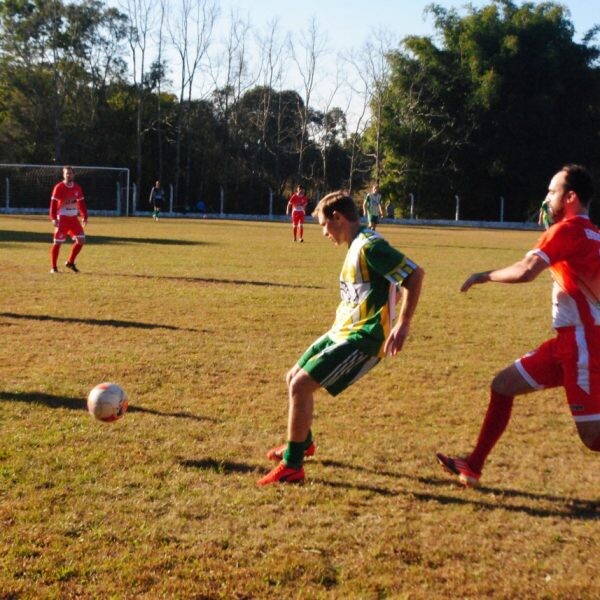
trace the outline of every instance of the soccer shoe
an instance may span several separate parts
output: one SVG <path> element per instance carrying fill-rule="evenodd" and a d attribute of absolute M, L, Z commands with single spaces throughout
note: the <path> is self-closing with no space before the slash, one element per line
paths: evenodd
<path fill-rule="evenodd" d="M 466 487 L 477 487 L 479 484 L 479 480 L 482 474 L 474 472 L 464 458 L 453 458 L 446 456 L 440 452 L 436 452 L 436 459 L 443 469 L 452 475 L 457 476 L 460 483 Z"/>
<path fill-rule="evenodd" d="M 265 476 L 256 483 L 261 486 L 272 484 L 285 483 L 300 483 L 304 481 L 305 476 L 303 467 L 296 469 L 288 467 L 285 463 L 281 462 Z"/>
<path fill-rule="evenodd" d="M 276 461 L 280 461 L 283 459 L 283 455 L 287 447 L 287 444 L 283 444 L 285 445 L 275 447 L 268 451 L 267 456 L 268 460 Z M 316 450 L 316 446 L 314 442 L 311 442 L 304 452 L 304 457 L 310 457 L 314 455 Z"/>
<path fill-rule="evenodd" d="M 53 274 L 59 273 L 58 269 L 56 267 L 52 267 L 54 268 L 51 268 L 50 273 Z"/>
<path fill-rule="evenodd" d="M 79 269 L 76 267 L 75 263 L 72 263 L 67 261 L 65 264 L 65 267 L 75 273 L 79 273 Z"/>

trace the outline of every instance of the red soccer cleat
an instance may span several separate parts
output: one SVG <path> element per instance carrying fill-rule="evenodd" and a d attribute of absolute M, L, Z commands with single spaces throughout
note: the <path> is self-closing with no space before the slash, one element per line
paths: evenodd
<path fill-rule="evenodd" d="M 257 485 L 263 486 L 265 485 L 283 483 L 302 483 L 305 477 L 304 470 L 301 466 L 300 470 L 289 467 L 281 461 L 275 468 L 257 482 Z"/>
<path fill-rule="evenodd" d="M 436 452 L 436 459 L 443 469 L 452 475 L 457 476 L 459 482 L 466 487 L 477 487 L 482 473 L 477 473 L 471 469 L 466 460 L 458 457 L 454 458 L 449 457 L 439 452 Z"/>
<path fill-rule="evenodd" d="M 280 461 L 283 459 L 283 455 L 288 445 L 286 444 L 279 446 L 275 447 L 268 451 L 267 456 L 268 460 L 276 461 Z M 314 442 L 311 442 L 307 449 L 304 452 L 304 457 L 310 457 L 314 455 L 316 451 L 316 446 Z"/>

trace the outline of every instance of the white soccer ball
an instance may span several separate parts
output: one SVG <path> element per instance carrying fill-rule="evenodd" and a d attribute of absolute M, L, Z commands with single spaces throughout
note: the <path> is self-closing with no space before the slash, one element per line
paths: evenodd
<path fill-rule="evenodd" d="M 88 411 L 97 419 L 104 422 L 112 422 L 121 418 L 126 412 L 128 405 L 127 396 L 124 390 L 118 384 L 107 382 L 103 382 L 94 387 L 90 392 L 87 399 L 87 403 Z"/>

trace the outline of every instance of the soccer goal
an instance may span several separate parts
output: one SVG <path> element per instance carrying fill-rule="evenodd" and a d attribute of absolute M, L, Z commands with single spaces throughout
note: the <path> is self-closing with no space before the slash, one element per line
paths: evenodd
<path fill-rule="evenodd" d="M 0 164 L 0 188 L 1 192 L 0 211 L 8 213 L 42 213 L 48 211 L 51 193 L 55 184 L 62 180 L 62 165 Z M 72 165 L 75 173 L 75 180 L 83 189 L 88 210 L 92 214 L 118 215 L 129 214 L 129 197 L 130 175 L 128 168 Z"/>

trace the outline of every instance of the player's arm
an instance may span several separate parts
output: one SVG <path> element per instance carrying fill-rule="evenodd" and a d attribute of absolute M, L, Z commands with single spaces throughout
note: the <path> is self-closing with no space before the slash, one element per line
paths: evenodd
<path fill-rule="evenodd" d="M 49 215 L 54 227 L 58 227 L 58 202 L 54 196 L 53 196 L 50 201 Z"/>
<path fill-rule="evenodd" d="M 87 206 L 84 198 L 83 196 L 77 200 L 78 209 L 82 219 L 82 224 L 84 228 L 87 224 L 88 219 L 88 215 Z"/>
<path fill-rule="evenodd" d="M 532 252 L 526 255 L 523 259 L 507 267 L 489 271 L 475 273 L 469 276 L 465 282 L 461 285 L 461 291 L 465 292 L 471 288 L 474 284 L 481 284 L 489 282 L 512 283 L 526 283 L 534 280 L 543 271 L 550 265 L 537 254 Z"/>
<path fill-rule="evenodd" d="M 416 309 L 420 296 L 423 281 L 425 273 L 423 269 L 417 266 L 415 270 L 403 281 L 398 291 L 401 296 L 399 314 L 395 324 L 392 328 L 388 337 L 385 342 L 383 350 L 386 355 L 394 356 L 401 351 L 410 329 L 410 324 Z"/>

